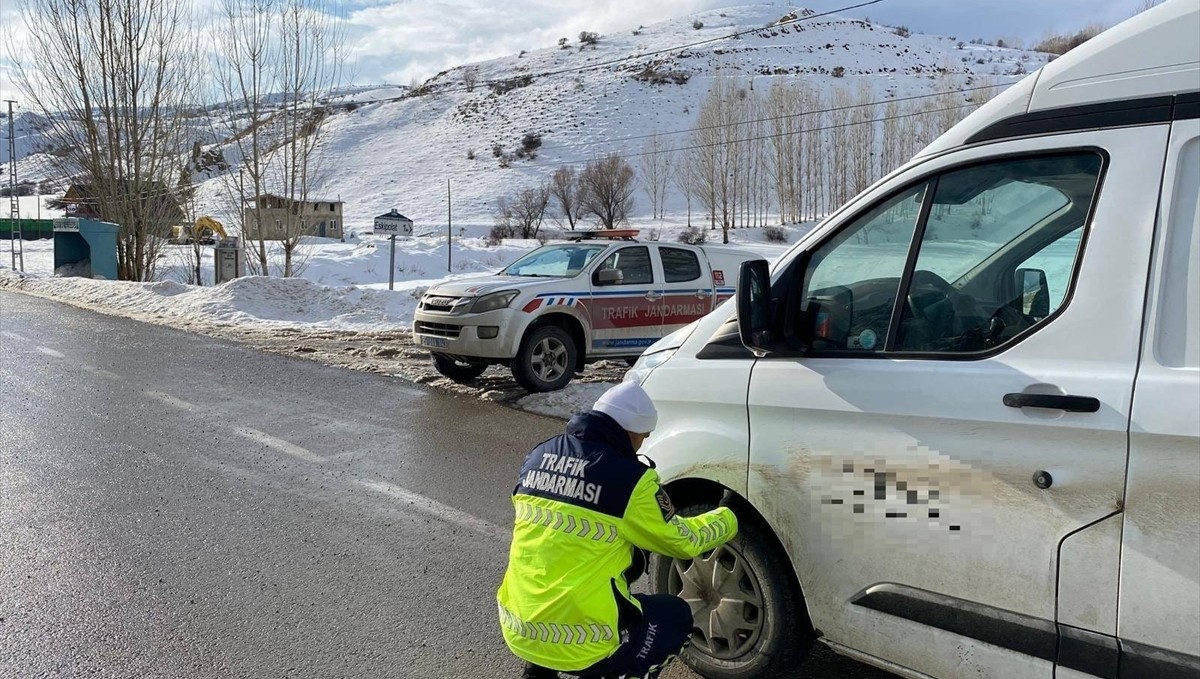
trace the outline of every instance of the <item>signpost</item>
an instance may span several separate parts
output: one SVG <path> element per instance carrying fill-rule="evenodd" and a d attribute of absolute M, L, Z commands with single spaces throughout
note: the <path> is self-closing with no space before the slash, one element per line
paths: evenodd
<path fill-rule="evenodd" d="M 395 256 L 395 244 L 397 235 L 411 236 L 413 231 L 413 222 L 393 208 L 390 212 L 376 217 L 374 221 L 374 231 L 376 235 L 383 234 L 390 235 L 391 246 L 390 251 L 389 278 L 389 290 L 394 290 Z"/>

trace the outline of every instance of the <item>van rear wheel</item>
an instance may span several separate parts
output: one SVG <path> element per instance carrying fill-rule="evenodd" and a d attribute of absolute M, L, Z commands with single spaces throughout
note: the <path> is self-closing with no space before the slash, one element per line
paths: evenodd
<path fill-rule="evenodd" d="M 796 669 L 808 655 L 814 639 L 805 611 L 802 595 L 790 574 L 790 566 L 773 537 L 759 522 L 749 517 L 739 516 L 739 534 L 734 540 L 694 559 L 680 560 L 656 556 L 651 563 L 651 583 L 655 591 L 679 596 L 689 604 L 695 618 L 690 645 L 682 651 L 681 657 L 688 666 L 708 679 L 744 679 L 794 676 Z M 712 504 L 698 504 L 680 509 L 680 515 L 695 515 L 714 508 Z"/>
<path fill-rule="evenodd" d="M 442 375 L 457 382 L 468 382 L 477 378 L 485 372 L 489 366 L 485 363 L 479 363 L 459 360 L 443 354 L 433 353 L 432 356 L 435 369 Z"/>

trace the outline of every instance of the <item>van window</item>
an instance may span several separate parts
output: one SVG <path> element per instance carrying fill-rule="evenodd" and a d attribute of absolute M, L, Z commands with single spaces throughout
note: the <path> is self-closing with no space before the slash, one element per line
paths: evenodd
<path fill-rule="evenodd" d="M 644 246 L 622 248 L 614 252 L 605 259 L 597 271 L 605 269 L 614 269 L 622 272 L 622 285 L 644 285 L 653 283 L 653 272 L 648 248 Z"/>
<path fill-rule="evenodd" d="M 787 313 L 794 338 L 815 352 L 957 354 L 981 353 L 999 347 L 1049 319 L 1069 297 L 1103 163 L 1103 157 L 1092 150 L 1035 157 L 1012 158 L 951 170 L 901 191 L 855 219 L 812 252 L 798 289 L 799 313 Z"/>
<path fill-rule="evenodd" d="M 1000 345 L 1044 321 L 1061 306 L 1074 274 L 1084 224 L 1089 214 L 1103 161 L 1096 153 L 1083 153 L 1005 160 L 952 171 L 939 177 L 922 235 L 914 270 L 909 275 L 894 350 L 917 352 L 978 352 Z"/>
<path fill-rule="evenodd" d="M 1049 309 L 1052 312 L 1061 306 L 1072 278 L 1074 262 L 1079 250 L 1084 227 L 1080 226 L 1074 230 L 1055 240 L 1019 265 L 1018 269 L 1027 269 L 1045 272 L 1048 286 Z"/>
<path fill-rule="evenodd" d="M 813 348 L 819 350 L 848 350 L 867 352 L 883 350 L 897 293 L 913 238 L 926 186 L 922 184 L 902 192 L 861 216 L 814 252 L 808 270 L 802 317 L 808 326 L 797 330 Z"/>
<path fill-rule="evenodd" d="M 696 253 L 692 251 L 678 248 L 660 247 L 659 251 L 662 261 L 666 283 L 688 282 L 701 278 L 702 270 Z"/>

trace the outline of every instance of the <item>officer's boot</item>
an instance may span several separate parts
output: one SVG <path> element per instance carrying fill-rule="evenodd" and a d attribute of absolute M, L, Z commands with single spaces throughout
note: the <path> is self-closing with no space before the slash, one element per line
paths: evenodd
<path fill-rule="evenodd" d="M 526 663 L 522 679 L 559 679 L 559 675 L 556 671 L 530 663 Z"/>

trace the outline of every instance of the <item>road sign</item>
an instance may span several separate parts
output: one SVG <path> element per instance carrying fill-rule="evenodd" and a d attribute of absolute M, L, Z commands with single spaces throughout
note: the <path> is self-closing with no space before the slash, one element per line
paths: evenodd
<path fill-rule="evenodd" d="M 411 236 L 413 231 L 413 222 L 393 209 L 390 213 L 378 216 L 374 220 L 374 232 L 378 235 L 392 235 Z"/>

